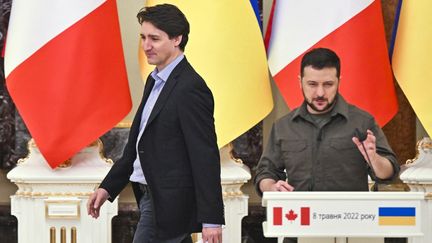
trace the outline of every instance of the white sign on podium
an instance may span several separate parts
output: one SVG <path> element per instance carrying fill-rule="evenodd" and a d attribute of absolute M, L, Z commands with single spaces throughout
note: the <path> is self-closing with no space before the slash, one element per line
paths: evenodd
<path fill-rule="evenodd" d="M 263 206 L 267 207 L 267 221 L 262 223 L 265 237 L 337 237 L 341 236 L 348 237 L 406 237 L 423 236 L 421 211 L 425 203 L 424 193 L 420 192 L 265 192 L 263 196 Z"/>

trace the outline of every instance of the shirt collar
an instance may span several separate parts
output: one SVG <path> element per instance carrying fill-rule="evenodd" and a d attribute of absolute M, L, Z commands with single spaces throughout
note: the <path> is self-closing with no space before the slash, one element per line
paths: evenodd
<path fill-rule="evenodd" d="M 332 117 L 337 116 L 335 115 L 339 114 L 348 119 L 348 111 L 349 109 L 348 104 L 343 97 L 339 94 L 338 94 L 336 98 L 336 103 L 334 108 L 330 111 Z M 297 117 L 301 117 L 305 120 L 309 112 L 307 110 L 307 105 L 305 101 L 304 101 L 300 107 L 294 111 L 294 116 L 293 114 L 292 120 L 296 119 Z"/>
<path fill-rule="evenodd" d="M 154 69 L 151 74 L 152 78 L 156 79 L 154 80 L 159 80 L 159 79 L 165 82 L 167 81 L 170 75 L 176 66 L 183 60 L 184 56 L 184 54 L 181 54 L 178 56 L 170 63 L 164 68 L 160 71 L 157 70 L 157 68 Z"/>

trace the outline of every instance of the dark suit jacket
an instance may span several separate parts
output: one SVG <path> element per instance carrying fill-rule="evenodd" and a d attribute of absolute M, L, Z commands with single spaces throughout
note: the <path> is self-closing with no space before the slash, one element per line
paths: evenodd
<path fill-rule="evenodd" d="M 201 231 L 202 223 L 224 224 L 223 207 L 220 174 L 220 161 L 215 132 L 213 115 L 214 107 L 213 96 L 203 79 L 199 76 L 188 62 L 185 57 L 175 68 L 169 77 L 152 111 L 143 134 L 139 142 L 138 147 L 141 165 L 150 190 L 153 202 L 157 233 L 162 236 L 168 236 Z M 135 148 L 144 104 L 152 88 L 148 86 L 150 82 L 146 82 L 143 99 L 132 124 L 128 141 L 121 159 L 115 163 L 99 187 L 108 190 L 111 202 L 126 185 L 133 170 L 133 163 L 137 155 Z M 141 194 L 136 185 L 133 185 L 136 198 L 139 203 Z"/>

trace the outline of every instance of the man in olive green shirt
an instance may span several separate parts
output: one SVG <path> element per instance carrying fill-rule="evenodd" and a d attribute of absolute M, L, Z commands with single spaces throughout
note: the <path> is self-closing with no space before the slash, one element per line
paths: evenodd
<path fill-rule="evenodd" d="M 368 191 L 368 174 L 375 180 L 386 180 L 394 178 L 399 173 L 399 165 L 382 131 L 370 114 L 346 102 L 338 92 L 340 77 L 340 62 L 338 56 L 333 51 L 323 48 L 316 48 L 304 55 L 301 64 L 301 73 L 299 77 L 304 98 L 303 104 L 276 122 L 273 126 L 267 146 L 257 167 L 257 174 L 254 180 L 257 190 L 260 194 L 265 191 Z M 359 140 L 359 132 L 364 134 L 363 146 Z"/>

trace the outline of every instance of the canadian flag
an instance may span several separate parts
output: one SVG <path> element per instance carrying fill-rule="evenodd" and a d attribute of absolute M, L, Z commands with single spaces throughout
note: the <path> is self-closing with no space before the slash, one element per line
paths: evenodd
<path fill-rule="evenodd" d="M 278 226 L 284 225 L 283 224 L 283 208 L 281 207 L 273 207 L 273 225 Z M 301 225 L 305 226 L 310 225 L 310 207 L 301 207 L 300 210 L 300 225 Z M 288 221 L 292 223 L 296 221 L 298 218 L 298 213 L 292 209 L 289 209 L 285 215 L 285 217 Z"/>
<path fill-rule="evenodd" d="M 275 81 L 288 105 L 291 109 L 301 105 L 303 98 L 298 78 L 300 71 L 301 56 L 310 49 L 318 47 L 325 47 L 334 50 L 341 59 L 341 70 L 340 93 L 350 102 L 374 115 L 378 123 L 382 126 L 388 122 L 397 112 L 397 102 L 391 69 L 386 44 L 380 1 L 376 0 L 274 0 L 272 10 L 271 18 L 267 29 L 266 40 L 268 48 L 268 59 L 269 67 Z"/>
<path fill-rule="evenodd" d="M 55 168 L 61 163 L 92 142 L 119 122 L 130 110 L 131 102 L 121 41 L 116 4 L 115 0 L 51 0 L 37 1 L 15 0 L 12 3 L 5 54 L 5 71 L 8 90 L 39 149 L 51 167 Z"/>

